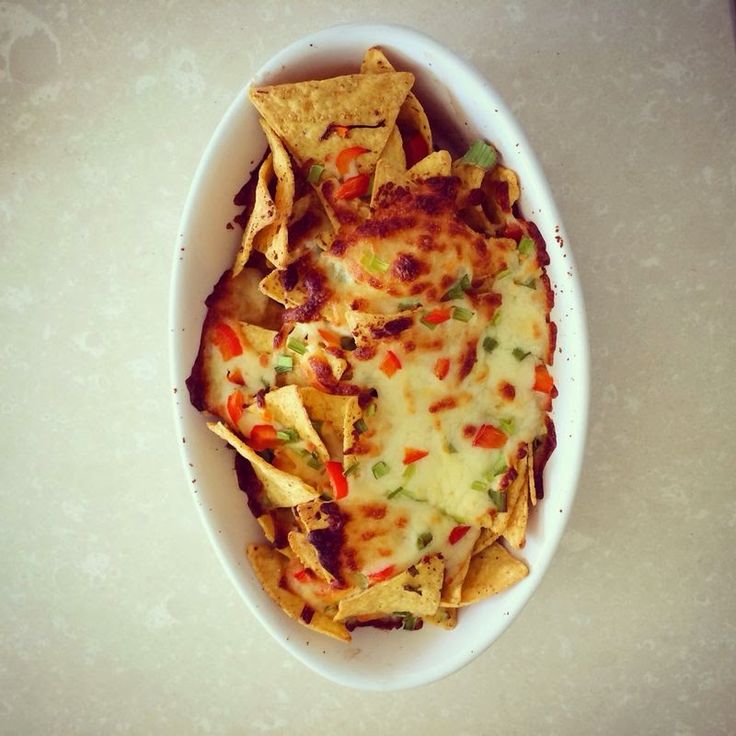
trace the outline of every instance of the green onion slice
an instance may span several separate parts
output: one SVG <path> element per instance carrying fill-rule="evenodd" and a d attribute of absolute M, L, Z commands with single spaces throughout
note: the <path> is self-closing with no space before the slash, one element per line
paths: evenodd
<path fill-rule="evenodd" d="M 383 274 L 389 269 L 389 263 L 383 260 L 374 253 L 367 250 L 363 255 L 360 262 L 362 267 L 366 270 L 376 274 Z"/>
<path fill-rule="evenodd" d="M 355 422 L 353 426 L 358 433 L 361 434 L 367 431 L 368 428 L 364 420 L 361 418 Z"/>
<path fill-rule="evenodd" d="M 366 416 L 370 417 L 375 415 L 377 410 L 377 406 L 375 402 L 371 402 L 365 409 L 364 412 L 365 416 Z"/>
<path fill-rule="evenodd" d="M 496 274 L 495 278 L 498 280 L 506 277 L 511 273 L 510 269 L 506 268 L 508 269 L 504 269 Z"/>
<path fill-rule="evenodd" d="M 308 466 L 314 469 L 319 469 L 322 467 L 322 463 L 316 453 L 310 453 L 310 459 L 307 463 Z"/>
<path fill-rule="evenodd" d="M 459 299 L 470 289 L 471 283 L 469 274 L 465 274 L 441 297 L 441 301 L 447 301 Z"/>
<path fill-rule="evenodd" d="M 395 489 L 391 491 L 387 494 L 387 498 L 391 499 L 392 498 L 401 493 L 405 490 L 400 486 Z"/>
<path fill-rule="evenodd" d="M 497 158 L 496 150 L 493 147 L 481 140 L 476 140 L 469 148 L 465 155 L 460 159 L 460 163 L 470 164 L 486 170 L 490 169 L 496 164 Z"/>
<path fill-rule="evenodd" d="M 389 473 L 390 469 L 387 463 L 383 461 L 379 461 L 373 465 L 371 469 L 373 474 L 374 478 L 379 479 Z"/>
<path fill-rule="evenodd" d="M 312 184 L 316 184 L 319 180 L 323 172 L 325 167 L 319 164 L 313 164 L 310 168 L 307 177 L 307 181 Z"/>
<path fill-rule="evenodd" d="M 407 481 L 411 479 L 415 475 L 416 471 L 416 463 L 412 463 L 407 465 L 404 470 L 402 474 L 402 478 Z"/>
<path fill-rule="evenodd" d="M 488 495 L 491 501 L 496 508 L 500 512 L 505 512 L 507 509 L 507 494 L 502 491 L 498 491 L 491 489 L 488 490 Z"/>
<path fill-rule="evenodd" d="M 486 336 L 482 342 L 482 346 L 485 352 L 490 353 L 498 346 L 498 340 L 490 336 Z"/>
<path fill-rule="evenodd" d="M 517 347 L 512 352 L 513 356 L 520 362 L 524 360 L 527 356 L 531 354 L 530 351 L 525 351 Z"/>
<path fill-rule="evenodd" d="M 298 441 L 300 437 L 299 433 L 295 429 L 291 428 L 287 428 L 285 429 L 277 431 L 277 438 L 285 442 L 289 443 Z"/>
<path fill-rule="evenodd" d="M 307 349 L 306 344 L 302 341 L 296 338 L 289 338 L 287 342 L 287 348 L 302 355 L 306 353 Z"/>
<path fill-rule="evenodd" d="M 351 463 L 348 467 L 344 469 L 343 474 L 346 477 L 356 472 L 359 467 L 359 462 L 355 462 Z"/>
<path fill-rule="evenodd" d="M 433 539 L 433 534 L 430 532 L 424 532 L 417 537 L 417 546 L 419 550 L 423 549 L 431 543 Z"/>
<path fill-rule="evenodd" d="M 515 422 L 513 418 L 506 417 L 500 420 L 499 425 L 502 431 L 508 436 L 513 435 L 515 431 Z"/>
<path fill-rule="evenodd" d="M 280 354 L 277 358 L 275 367 L 275 371 L 279 373 L 288 372 L 293 369 L 293 360 L 292 356 Z"/>
<path fill-rule="evenodd" d="M 496 309 L 490 322 L 491 326 L 496 326 L 500 322 L 502 314 L 502 310 L 500 309 Z"/>
<path fill-rule="evenodd" d="M 411 310 L 421 306 L 421 303 L 417 301 L 403 301 L 398 304 L 398 310 L 401 311 Z"/>
<path fill-rule="evenodd" d="M 518 246 L 518 250 L 521 255 L 527 257 L 533 254 L 535 250 L 535 243 L 531 237 L 524 235 L 521 239 Z"/>
<path fill-rule="evenodd" d="M 474 490 L 484 492 L 488 489 L 488 484 L 482 481 L 472 481 L 471 488 Z"/>
<path fill-rule="evenodd" d="M 465 322 L 469 322 L 472 318 L 475 313 L 468 309 L 460 307 L 453 307 L 451 315 L 454 320 Z"/>

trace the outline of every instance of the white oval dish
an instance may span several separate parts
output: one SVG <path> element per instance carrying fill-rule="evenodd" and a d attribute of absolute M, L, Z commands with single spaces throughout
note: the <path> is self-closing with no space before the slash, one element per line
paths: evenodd
<path fill-rule="evenodd" d="M 398 25 L 347 25 L 333 27 L 300 39 L 272 58 L 240 93 L 220 123 L 201 160 L 184 211 L 177 240 L 170 299 L 170 351 L 176 422 L 184 464 L 204 526 L 229 576 L 265 629 L 294 656 L 318 673 L 342 685 L 371 690 L 393 690 L 427 684 L 458 670 L 484 651 L 511 623 L 537 588 L 557 548 L 571 508 L 582 462 L 588 410 L 589 358 L 582 293 L 567 237 L 544 175 L 519 126 L 492 86 L 472 67 L 428 36 Z M 345 644 L 314 633 L 289 619 L 265 594 L 244 557 L 245 544 L 262 539 L 262 532 L 250 513 L 234 477 L 232 453 L 206 428 L 204 417 L 191 406 L 185 384 L 197 352 L 207 296 L 223 271 L 231 265 L 241 233 L 224 227 L 238 212 L 231 200 L 266 149 L 257 114 L 246 96 L 249 85 L 329 77 L 357 70 L 365 48 L 380 44 L 396 67 L 416 74 L 415 91 L 433 116 L 433 110 L 455 121 L 468 143 L 481 136 L 497 145 L 506 164 L 519 173 L 522 213 L 537 224 L 546 241 L 551 260 L 548 272 L 557 297 L 553 317 L 558 327 L 558 350 L 553 371 L 559 394 L 552 412 L 559 443 L 545 470 L 545 497 L 531 515 L 523 556 L 531 567 L 529 576 L 506 592 L 462 610 L 457 629 L 448 632 L 428 625 L 418 632 L 387 632 L 367 629 L 357 630 L 351 643 Z"/>

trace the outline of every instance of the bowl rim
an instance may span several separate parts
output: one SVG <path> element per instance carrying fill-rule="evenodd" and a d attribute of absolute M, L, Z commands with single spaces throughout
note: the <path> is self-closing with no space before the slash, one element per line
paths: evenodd
<path fill-rule="evenodd" d="M 170 379 L 175 391 L 173 406 L 177 438 L 185 436 L 184 418 L 179 409 L 176 390 L 186 398 L 182 377 L 188 375 L 189 367 L 183 366 L 177 326 L 184 303 L 181 284 L 183 277 L 179 250 L 190 227 L 190 220 L 212 160 L 234 119 L 239 115 L 251 85 L 264 82 L 310 51 L 311 46 L 329 45 L 338 35 L 352 34 L 375 38 L 369 45 L 380 44 L 382 39 L 400 40 L 431 52 L 440 62 L 435 68 L 455 69 L 490 102 L 525 152 L 526 179 L 533 179 L 534 198 L 544 201 L 546 211 L 557 223 L 566 243 L 566 267 L 576 288 L 566 297 L 575 309 L 577 406 L 579 412 L 577 437 L 572 438 L 575 461 L 570 476 L 571 486 L 567 491 L 565 508 L 560 510 L 559 524 L 549 530 L 542 546 L 545 552 L 537 563 L 536 583 L 530 586 L 498 633 L 465 652 L 433 668 L 400 678 L 376 679 L 350 672 L 349 668 L 329 666 L 328 660 L 306 655 L 303 646 L 282 635 L 273 624 L 270 616 L 256 605 L 225 555 L 210 518 L 199 503 L 194 504 L 216 554 L 229 577 L 254 615 L 275 640 L 307 667 L 337 684 L 364 690 L 386 691 L 415 687 L 439 680 L 464 667 L 488 648 L 519 615 L 539 586 L 555 555 L 569 518 L 581 474 L 588 427 L 590 355 L 582 287 L 560 215 L 539 161 L 515 117 L 488 80 L 472 65 L 430 36 L 404 25 L 379 23 L 341 23 L 300 37 L 278 52 L 262 65 L 242 87 L 219 122 L 201 156 L 188 193 L 176 237 L 169 300 L 169 333 Z M 178 443 L 183 469 L 190 480 L 188 449 L 184 443 Z M 451 73 L 447 71 L 442 75 L 447 79 Z"/>

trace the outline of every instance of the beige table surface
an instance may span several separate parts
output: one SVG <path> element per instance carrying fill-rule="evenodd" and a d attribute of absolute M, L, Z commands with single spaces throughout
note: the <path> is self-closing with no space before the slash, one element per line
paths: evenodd
<path fill-rule="evenodd" d="M 732 17 L 727 1 L 465 2 L 332 2 L 42 3 L 0 2 L 0 519 L 0 732 L 10 734 L 529 734 L 727 734 L 736 729 L 736 639 L 734 439 L 736 132 L 736 66 Z M 478 66 L 510 103 L 541 157 L 565 220 L 584 281 L 592 343 L 593 397 L 587 457 L 574 513 L 557 557 L 536 596 L 492 650 L 446 681 L 401 694 L 366 694 L 340 689 L 308 671 L 265 635 L 227 579 L 202 531 L 180 464 L 173 428 L 167 352 L 167 305 L 175 232 L 193 172 L 214 127 L 241 86 L 270 55 L 300 34 L 343 20 L 397 21 L 427 31 Z"/>

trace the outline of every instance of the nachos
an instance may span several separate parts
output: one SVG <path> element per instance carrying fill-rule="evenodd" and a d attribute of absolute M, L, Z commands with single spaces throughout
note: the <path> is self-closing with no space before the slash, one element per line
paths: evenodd
<path fill-rule="evenodd" d="M 208 426 L 234 449 L 237 480 L 263 532 L 263 541 L 248 546 L 246 553 L 262 586 L 285 613 L 311 628 L 345 641 L 359 625 L 416 630 L 426 623 L 454 628 L 460 608 L 506 589 L 529 574 L 522 556 L 528 517 L 543 492 L 542 470 L 556 442 L 549 414 L 556 391 L 550 370 L 555 348 L 555 325 L 549 320 L 554 296 L 545 269 L 549 259 L 539 229 L 519 211 L 520 182 L 490 143 L 476 140 L 465 152 L 438 149 L 423 105 L 412 91 L 414 75 L 394 69 L 379 47 L 367 50 L 359 73 L 321 80 L 251 88 L 249 97 L 260 115 L 268 151 L 244 190 L 248 198 L 241 247 L 209 298 L 200 347 L 188 384 L 193 405 L 214 417 Z"/>

